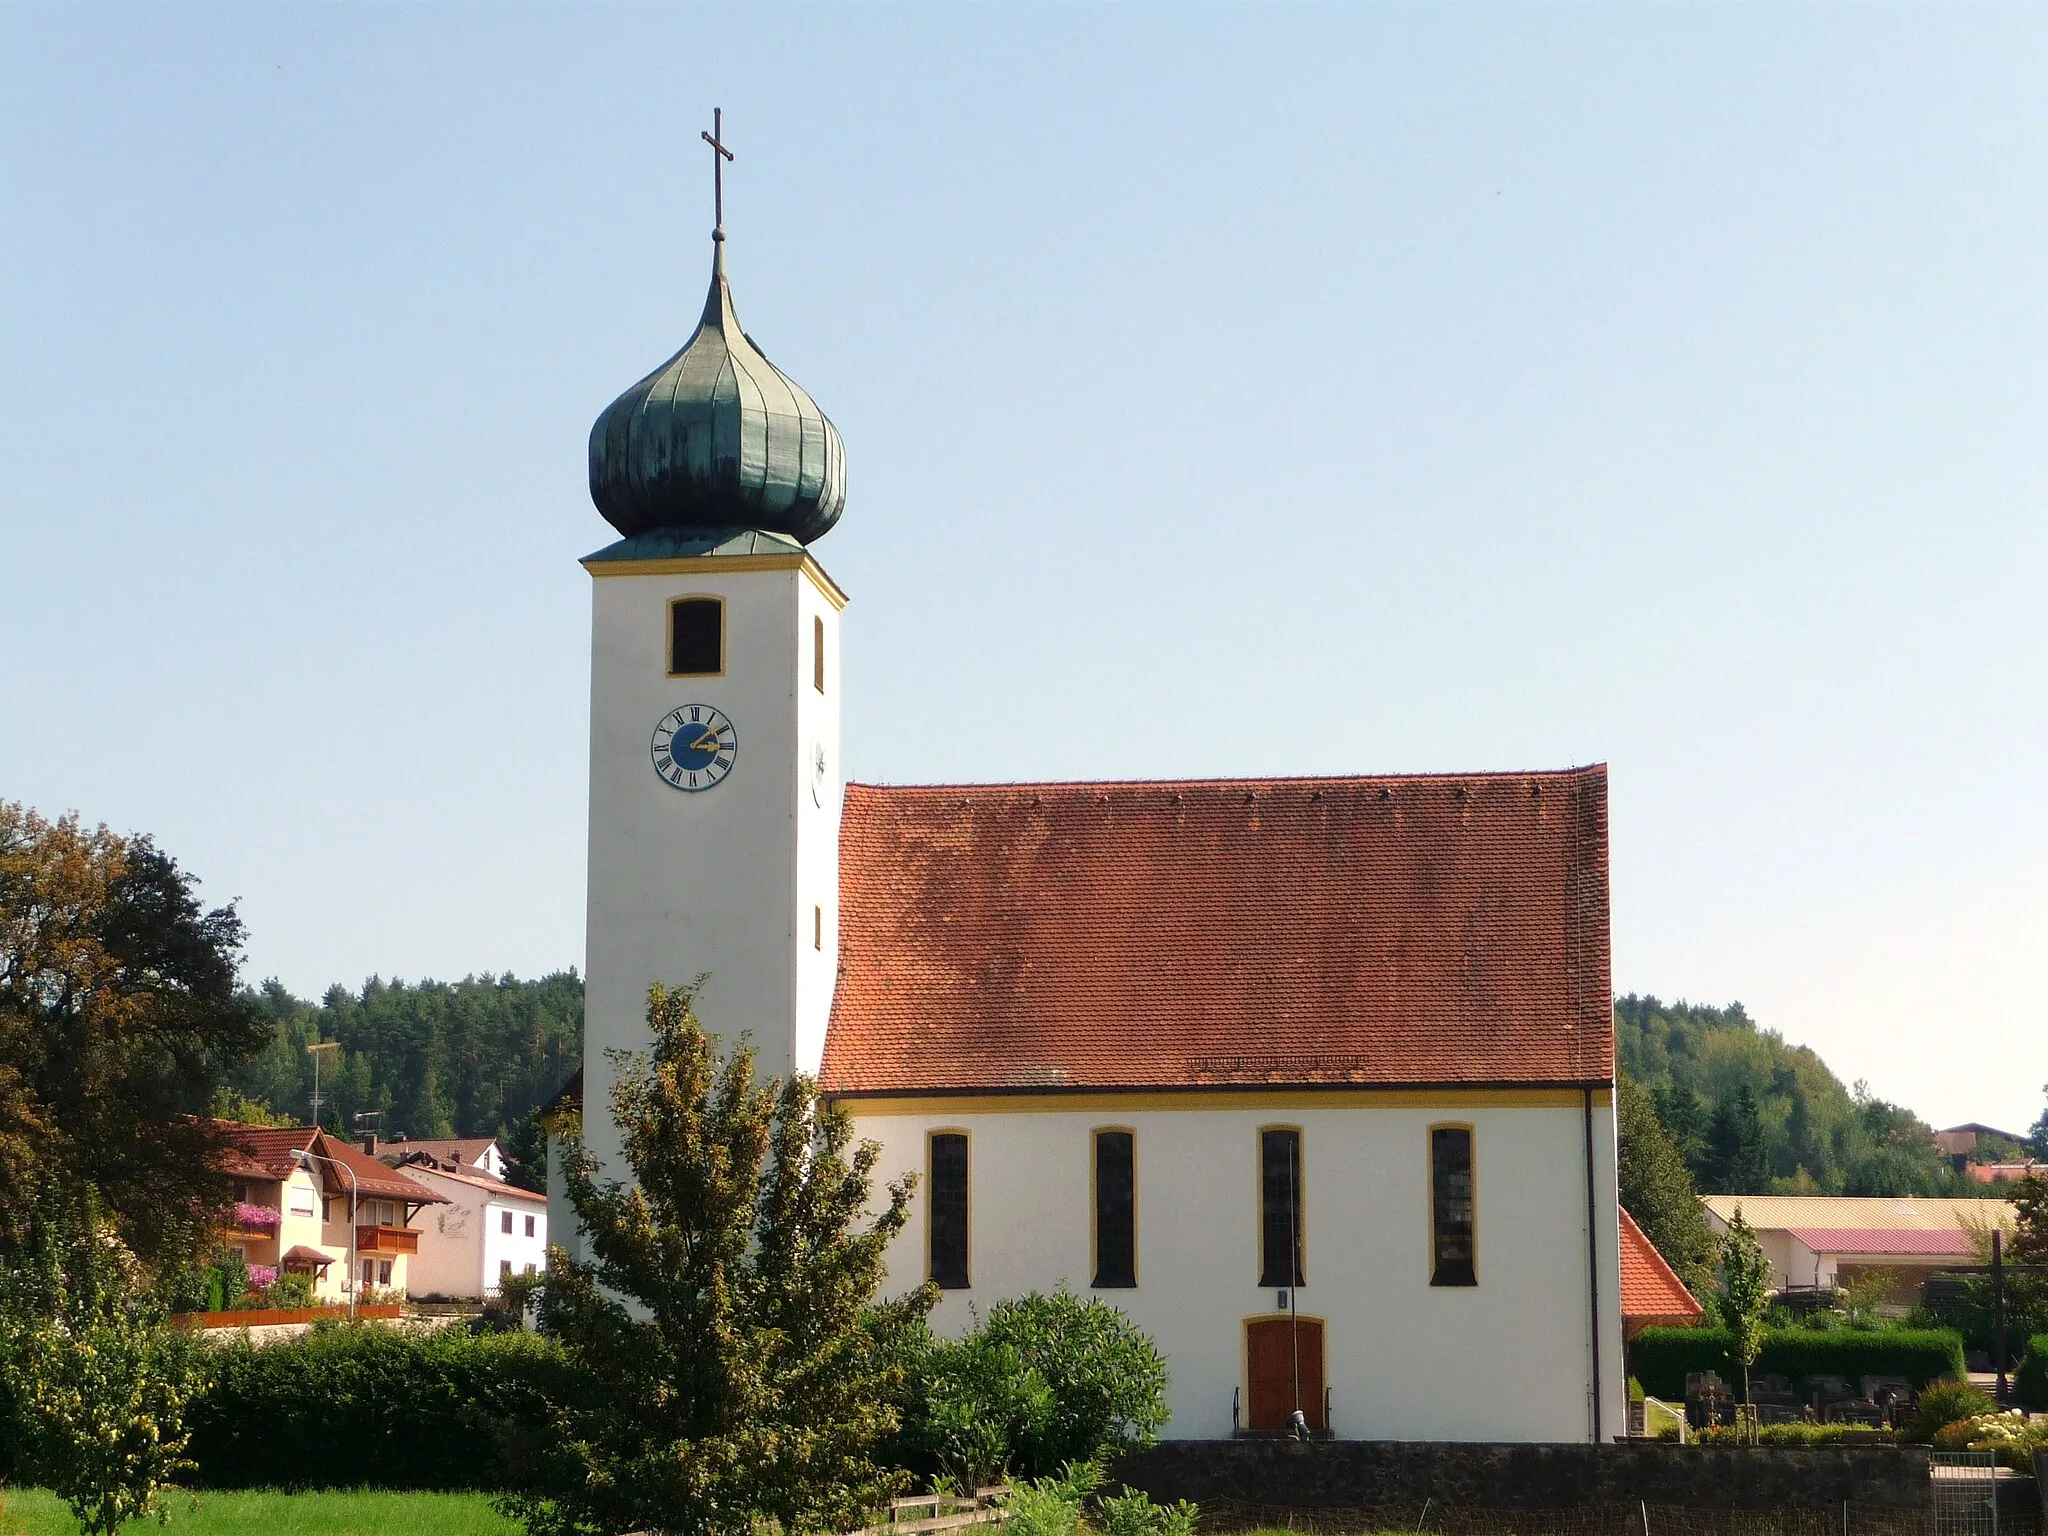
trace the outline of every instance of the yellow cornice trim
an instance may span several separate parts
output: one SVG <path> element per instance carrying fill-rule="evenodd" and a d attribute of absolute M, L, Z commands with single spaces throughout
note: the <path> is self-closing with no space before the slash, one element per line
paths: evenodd
<path fill-rule="evenodd" d="M 1082 1113 L 1094 1115 L 1164 1111 L 1254 1110 L 1259 1112 L 1351 1109 L 1582 1108 L 1585 1092 L 1571 1088 L 1378 1090 L 1346 1089 L 1306 1090 L 1298 1089 L 1260 1089 L 1081 1093 L 1032 1092 L 920 1097 L 912 1095 L 836 1097 L 837 1104 L 855 1117 L 921 1115 L 943 1117 L 1030 1113 Z M 1611 1105 L 1611 1091 L 1597 1087 L 1592 1094 L 1596 1108 Z"/>
<path fill-rule="evenodd" d="M 809 553 L 785 554 L 680 557 L 656 559 L 603 561 L 587 559 L 579 563 L 594 577 L 624 577 L 650 575 L 713 574 L 754 571 L 800 570 L 837 611 L 848 605 L 848 597 Z"/>

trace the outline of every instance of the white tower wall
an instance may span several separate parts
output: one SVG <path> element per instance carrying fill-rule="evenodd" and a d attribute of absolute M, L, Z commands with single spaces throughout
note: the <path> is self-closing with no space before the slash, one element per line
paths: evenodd
<path fill-rule="evenodd" d="M 606 1050 L 645 1049 L 647 989 L 706 976 L 696 1007 L 704 1027 L 726 1040 L 750 1032 L 762 1074 L 817 1071 L 836 969 L 838 840 L 840 817 L 840 611 L 846 599 L 807 555 L 754 555 L 589 563 L 594 588 L 584 1100 L 587 1144 L 607 1164 L 619 1148 L 608 1110 L 613 1071 Z M 673 788 L 657 774 L 650 742 L 667 712 L 692 703 L 714 707 L 732 720 L 737 740 L 731 772 L 712 788 L 692 793 Z M 724 672 L 718 676 L 668 676 L 669 604 L 682 596 L 716 596 L 724 602 Z M 815 687 L 815 638 L 823 626 L 824 689 Z M 814 785 L 814 760 L 823 750 L 824 782 Z"/>

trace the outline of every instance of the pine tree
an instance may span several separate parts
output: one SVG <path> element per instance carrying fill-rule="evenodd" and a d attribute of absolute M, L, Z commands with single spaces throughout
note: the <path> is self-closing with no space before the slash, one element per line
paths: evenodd
<path fill-rule="evenodd" d="M 1761 1113 L 1754 1094 L 1746 1083 L 1718 1102 L 1707 1130 L 1706 1166 L 1709 1192 L 1731 1194 L 1765 1193 L 1769 1188 L 1770 1172 Z"/>
<path fill-rule="evenodd" d="M 1626 1074 L 1617 1074 L 1620 1202 L 1688 1287 L 1700 1296 L 1712 1289 L 1716 1255 L 1715 1242 L 1683 1157 L 1659 1120 L 1650 1094 Z"/>
<path fill-rule="evenodd" d="M 752 1049 L 735 1048 L 722 1064 L 692 1010 L 693 989 L 650 991 L 651 1053 L 612 1056 L 620 1072 L 610 1100 L 636 1184 L 600 1183 L 598 1166 L 573 1132 L 563 1138 L 568 1191 L 594 1262 L 576 1262 L 552 1248 L 540 1312 L 541 1328 L 561 1341 L 592 1388 L 588 1404 L 564 1409 L 552 1458 L 536 1485 L 509 1502 L 536 1536 L 648 1530 L 692 1536 L 745 1536 L 766 1519 L 791 1533 L 855 1529 L 900 1486 L 900 1476 L 878 1464 L 874 1448 L 897 1428 L 905 1340 L 936 1299 L 928 1287 L 877 1307 L 887 1242 L 906 1224 L 911 1180 L 892 1183 L 881 1215 L 866 1214 L 879 1147 L 867 1142 L 849 1152 L 851 1121 L 841 1108 L 821 1103 L 810 1078 L 756 1083 Z"/>

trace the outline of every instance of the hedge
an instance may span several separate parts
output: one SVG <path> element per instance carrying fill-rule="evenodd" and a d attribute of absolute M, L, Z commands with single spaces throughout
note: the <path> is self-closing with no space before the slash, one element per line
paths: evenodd
<path fill-rule="evenodd" d="M 294 1488 L 371 1486 L 392 1489 L 475 1489 L 507 1486 L 508 1460 L 543 1430 L 549 1405 L 577 1392 L 577 1378 L 558 1346 L 530 1334 L 422 1333 L 372 1325 L 319 1326 L 296 1340 L 251 1346 L 245 1339 L 211 1350 L 211 1383 L 190 1414 L 194 1484 L 219 1488 L 282 1486 Z"/>
<path fill-rule="evenodd" d="M 2018 1368 L 2015 1384 L 2015 1394 L 2021 1404 L 2036 1410 L 2048 1410 L 2048 1333 L 2032 1337 Z"/>
<path fill-rule="evenodd" d="M 1819 1330 L 1796 1329 L 1769 1330 L 1752 1375 L 1771 1374 L 1789 1377 L 1802 1394 L 1814 1376 L 1838 1376 L 1854 1382 L 1866 1376 L 1906 1377 L 1916 1392 L 1934 1379 L 1966 1376 L 1961 1335 L 1950 1330 Z M 1741 1373 L 1730 1355 L 1728 1334 L 1720 1329 L 1649 1328 L 1628 1346 L 1629 1371 L 1640 1379 L 1649 1395 L 1676 1400 L 1682 1398 L 1688 1373 L 1714 1371 L 1735 1391 L 1740 1391 Z"/>

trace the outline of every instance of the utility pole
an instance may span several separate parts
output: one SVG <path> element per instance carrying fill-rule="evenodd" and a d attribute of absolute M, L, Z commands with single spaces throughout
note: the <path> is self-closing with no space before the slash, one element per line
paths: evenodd
<path fill-rule="evenodd" d="M 314 1074 L 311 1104 L 311 1122 L 317 1128 L 320 1124 L 320 1114 L 322 1102 L 319 1084 L 321 1055 L 328 1050 L 339 1052 L 341 1048 L 339 1041 L 319 1041 L 306 1046 L 306 1051 L 313 1061 Z"/>

